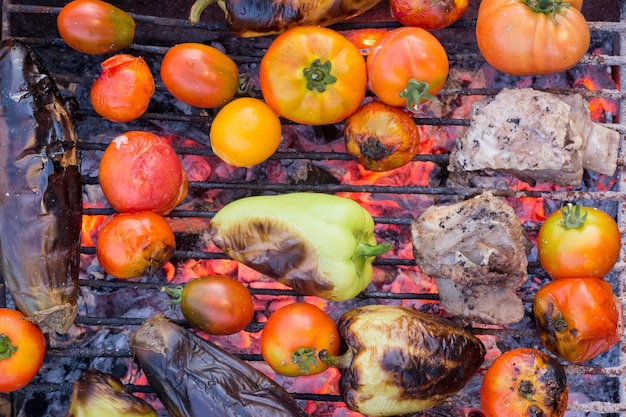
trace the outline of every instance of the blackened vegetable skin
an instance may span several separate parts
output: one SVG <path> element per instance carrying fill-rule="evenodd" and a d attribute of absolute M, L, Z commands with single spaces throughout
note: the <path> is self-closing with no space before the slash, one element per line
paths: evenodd
<path fill-rule="evenodd" d="M 145 373 L 151 386 L 172 417 L 310 417 L 284 389 L 268 377 L 245 362 L 235 357 L 208 341 L 204 340 L 159 314 L 146 321 L 131 338 L 130 345 L 136 362 Z"/>
<path fill-rule="evenodd" d="M 20 42 L 10 39 L 0 42 L 0 90 L 1 94 L 0 115 L 0 251 L 4 281 L 18 309 L 38 323 L 43 331 L 66 332 L 73 323 L 76 313 L 80 251 L 80 236 L 82 221 L 82 192 L 73 122 L 55 83 L 34 51 Z"/>

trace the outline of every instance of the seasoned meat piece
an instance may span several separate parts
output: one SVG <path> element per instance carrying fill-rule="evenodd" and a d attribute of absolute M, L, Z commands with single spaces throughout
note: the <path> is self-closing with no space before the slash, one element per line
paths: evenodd
<path fill-rule="evenodd" d="M 492 324 L 509 324 L 521 321 L 524 315 L 524 307 L 514 291 L 527 280 L 527 253 L 531 246 L 523 230 L 520 220 L 512 209 L 504 200 L 486 192 L 479 196 L 457 204 L 429 207 L 411 226 L 414 258 L 417 264 L 424 273 L 436 277 L 441 304 L 448 313 L 474 321 Z"/>
<path fill-rule="evenodd" d="M 493 100 L 475 103 L 472 108 L 469 129 L 458 140 L 450 156 L 449 171 L 458 175 L 471 171 L 496 171 L 512 175 L 532 185 L 538 182 L 549 182 L 564 186 L 580 185 L 584 168 L 612 176 L 615 172 L 620 133 L 592 121 L 588 104 L 580 95 L 557 95 L 528 89 L 503 89 Z"/>

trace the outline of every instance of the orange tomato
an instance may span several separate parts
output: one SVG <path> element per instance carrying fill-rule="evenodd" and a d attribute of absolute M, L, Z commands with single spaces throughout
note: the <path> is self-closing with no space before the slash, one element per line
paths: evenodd
<path fill-rule="evenodd" d="M 117 54 L 107 59 L 101 64 L 102 72 L 92 86 L 90 94 L 91 102 L 94 109 L 99 115 L 113 122 L 126 122 L 139 118 L 147 109 L 155 89 L 155 82 L 150 69 L 143 58 L 125 54 Z"/>
<path fill-rule="evenodd" d="M 272 109 L 261 100 L 246 97 L 236 99 L 229 103 L 220 110 L 211 124 L 210 133 L 210 140 L 213 151 L 223 161 L 236 167 L 250 167 L 258 164 L 268 159 L 278 148 L 280 144 L 282 131 L 280 119 Z"/>
<path fill-rule="evenodd" d="M 469 0 L 390 0 L 390 7 L 393 17 L 405 26 L 415 26 L 430 30 L 440 29 L 448 26 L 460 19 L 467 11 Z"/>
<path fill-rule="evenodd" d="M 347 152 L 356 157 L 357 162 L 362 165 L 365 169 L 373 171 L 388 171 L 402 166 L 410 162 L 414 156 L 418 153 L 420 140 L 419 131 L 415 122 L 402 108 L 390 106 L 378 101 L 374 101 L 366 104 L 361 107 L 347 119 L 344 128 L 344 139 Z"/>
<path fill-rule="evenodd" d="M 354 43 L 332 29 L 315 26 L 299 26 L 285 31 L 274 40 L 262 59 L 260 67 L 260 83 L 263 96 L 266 102 L 277 114 L 295 122 L 308 125 L 320 125 L 340 122 L 357 110 L 365 96 L 367 85 L 367 75 L 363 57 Z"/>
<path fill-rule="evenodd" d="M 96 253 L 98 261 L 105 272 L 117 278 L 128 279 L 152 274 L 166 263 L 172 257 L 175 247 L 175 236 L 167 221 L 160 215 L 153 212 L 147 211 L 135 213 L 118 213 L 111 216 L 104 224 L 97 235 L 96 246 Z"/>
<path fill-rule="evenodd" d="M 11 392 L 19 389 L 29 384 L 42 367 L 46 349 L 46 344 L 44 336 L 40 328 L 22 313 L 18 311 L 6 308 L 0 308 L 0 392 Z"/>
<path fill-rule="evenodd" d="M 136 25 L 134 19 L 127 13 L 121 9 L 101 0 L 73 0 L 65 5 L 61 10 L 57 18 L 57 27 L 61 37 L 69 46 L 81 52 L 89 54 L 102 54 L 116 51 L 130 46 L 134 38 Z"/>
<path fill-rule="evenodd" d="M 187 174 L 175 151 L 166 139 L 150 132 L 142 131 L 129 131 L 113 139 L 104 152 L 100 163 L 98 177 L 105 198 L 114 209 L 119 212 L 129 212 L 152 211 L 165 215 L 175 208 L 187 196 L 188 184 Z"/>
<path fill-rule="evenodd" d="M 213 108 L 222 106 L 232 99 L 237 91 L 239 75 L 236 63 L 227 55 L 221 51 L 211 46 L 198 43 L 183 43 L 174 46 L 168 50 L 162 61 L 160 73 L 163 82 L 168 91 L 179 100 L 194 107 L 207 108 Z"/>
<path fill-rule="evenodd" d="M 486 417 L 511 417 L 532 416 L 559 417 L 563 416 L 566 410 L 568 397 L 568 387 L 565 369 L 560 363 L 545 353 L 531 348 L 517 348 L 499 355 L 485 373 L 480 393 L 482 410 Z"/>

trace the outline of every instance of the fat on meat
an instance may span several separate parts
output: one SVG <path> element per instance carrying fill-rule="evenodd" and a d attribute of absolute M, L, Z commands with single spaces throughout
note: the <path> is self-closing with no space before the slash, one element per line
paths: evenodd
<path fill-rule="evenodd" d="M 478 196 L 455 204 L 430 206 L 411 226 L 413 253 L 417 264 L 422 272 L 436 279 L 440 301 L 445 311 L 455 316 L 471 321 L 489 324 L 512 324 L 522 320 L 526 311 L 515 291 L 527 280 L 528 254 L 532 246 L 524 231 L 520 219 L 504 199 L 495 196 L 489 192 L 485 192 Z"/>
<path fill-rule="evenodd" d="M 503 89 L 493 99 L 473 103 L 470 115 L 470 125 L 467 131 L 459 137 L 451 154 L 448 168 L 452 176 L 452 181 L 461 182 L 455 176 L 462 177 L 474 172 L 498 172 L 512 175 L 532 185 L 538 182 L 548 182 L 562 186 L 575 186 L 581 184 L 584 168 L 603 174 L 614 175 L 616 168 L 620 136 L 618 132 L 592 120 L 588 103 L 580 94 L 558 95 L 527 88 L 519 89 Z"/>

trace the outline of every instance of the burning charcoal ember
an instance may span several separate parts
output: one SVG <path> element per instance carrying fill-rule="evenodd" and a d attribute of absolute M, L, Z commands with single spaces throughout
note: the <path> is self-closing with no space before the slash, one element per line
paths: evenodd
<path fill-rule="evenodd" d="M 0 89 L 2 96 L 0 111 L 0 173 L 0 230 L 2 274 L 8 289 L 18 309 L 38 323 L 43 330 L 64 333 L 73 325 L 76 314 L 80 252 L 80 237 L 82 217 L 82 193 L 73 121 L 55 84 L 38 56 L 25 44 L 9 39 L 0 43 Z"/>
<path fill-rule="evenodd" d="M 247 417 L 310 417 L 282 387 L 252 366 L 228 353 L 214 344 L 199 337 L 159 314 L 146 321 L 131 338 L 130 344 L 136 362 L 142 368 L 155 392 L 171 416 L 183 417 L 226 417 L 230 416 Z"/>
<path fill-rule="evenodd" d="M 411 226 L 414 256 L 417 264 L 423 272 L 436 278 L 440 301 L 447 312 L 467 319 L 490 324 L 512 324 L 522 320 L 525 312 L 522 302 L 515 292 L 527 279 L 528 254 L 530 246 L 518 216 L 505 201 L 488 192 L 466 201 L 446 206 L 430 206 Z"/>
<path fill-rule="evenodd" d="M 349 310 L 338 321 L 339 331 L 348 351 L 340 356 L 333 356 L 320 352 L 320 358 L 329 365 L 338 367 L 341 373 L 339 384 L 342 398 L 350 409 L 371 416 L 392 416 L 409 414 L 434 407 L 463 388 L 483 363 L 486 349 L 480 340 L 470 333 L 445 319 L 400 306 L 370 305 Z"/>
<path fill-rule="evenodd" d="M 283 1 L 274 0 L 261 2 L 249 0 L 227 0 L 219 2 L 226 15 L 227 25 L 234 34 L 241 37 L 253 37 L 270 35 L 280 33 L 291 27 L 308 25 L 325 26 L 340 22 L 361 14 L 377 5 L 381 0 L 342 0 L 338 2 L 334 0 L 318 1 L 297 1 L 293 0 Z M 190 11 L 190 20 L 193 24 L 198 22 L 203 11 L 211 4 L 218 0 L 196 0 Z"/>
<path fill-rule="evenodd" d="M 120 379 L 113 375 L 93 369 L 87 369 L 74 384 L 70 407 L 66 417 L 157 417 L 157 411 L 145 401 L 128 393 Z"/>
<path fill-rule="evenodd" d="M 584 168 L 609 175 L 615 174 L 620 133 L 592 121 L 589 106 L 579 94 L 557 95 L 526 88 L 522 89 L 504 89 L 492 100 L 473 103 L 470 118 L 470 127 L 458 140 L 455 148 L 450 155 L 449 169 L 453 175 L 461 176 L 477 171 L 497 171 L 512 175 L 532 185 L 538 182 L 548 182 L 563 186 L 575 186 L 581 184 Z"/>
<path fill-rule="evenodd" d="M 344 301 L 355 297 L 370 284 L 372 277 L 372 262 L 376 256 L 384 254 L 391 249 L 391 245 L 385 242 L 377 244 L 374 232 L 374 222 L 370 213 L 353 200 L 328 194 L 302 192 L 279 195 L 246 197 L 230 203 L 219 210 L 210 223 L 209 234 L 213 243 L 230 257 L 304 294 L 318 296 L 331 301 Z"/>

